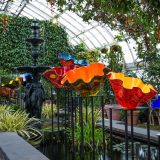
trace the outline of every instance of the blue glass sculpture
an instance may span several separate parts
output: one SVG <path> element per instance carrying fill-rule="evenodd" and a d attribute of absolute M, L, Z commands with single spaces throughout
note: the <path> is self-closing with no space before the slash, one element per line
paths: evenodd
<path fill-rule="evenodd" d="M 33 75 L 29 73 L 23 73 L 25 74 L 20 74 L 19 77 L 22 77 L 24 82 L 25 82 L 27 77 L 31 77 L 29 78 L 33 79 Z"/>
<path fill-rule="evenodd" d="M 66 62 L 67 61 L 72 61 L 74 65 L 85 66 L 89 65 L 88 64 L 85 60 L 79 60 L 74 56 L 70 54 L 66 53 L 61 53 L 58 55 L 58 59 L 63 60 Z M 62 66 L 64 62 L 62 60 L 61 64 L 62 62 Z"/>
<path fill-rule="evenodd" d="M 151 108 L 160 108 L 160 95 L 158 95 L 158 97 L 151 102 Z"/>

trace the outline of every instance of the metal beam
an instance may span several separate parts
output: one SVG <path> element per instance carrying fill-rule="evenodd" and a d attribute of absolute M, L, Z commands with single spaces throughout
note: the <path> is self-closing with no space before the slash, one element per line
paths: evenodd
<path fill-rule="evenodd" d="M 18 17 L 26 6 L 29 2 L 30 1 L 26 0 L 25 1 L 22 7 L 19 11 L 16 16 Z"/>
<path fill-rule="evenodd" d="M 72 38 L 72 39 L 76 38 L 81 35 L 91 30 L 95 27 L 99 25 L 94 25 L 96 26 L 93 26 L 77 34 L 73 37 Z"/>
<path fill-rule="evenodd" d="M 9 5 L 10 2 L 12 2 L 8 0 L 3 10 L 6 11 L 7 11 L 7 9 Z"/>

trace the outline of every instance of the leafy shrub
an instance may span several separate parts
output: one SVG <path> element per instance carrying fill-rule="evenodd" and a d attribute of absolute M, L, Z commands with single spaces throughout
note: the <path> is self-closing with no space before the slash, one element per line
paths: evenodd
<path fill-rule="evenodd" d="M 10 107 L 6 105 L 0 105 L 0 114 L 4 113 L 5 112 L 10 112 L 11 111 L 11 107 Z"/>
<path fill-rule="evenodd" d="M 11 107 L 4 106 L 0 106 L 0 131 L 3 132 L 16 132 L 22 137 L 26 140 L 34 144 L 37 144 L 38 141 L 41 141 L 42 135 L 38 130 L 39 129 L 34 128 L 34 125 L 38 123 L 40 123 L 38 119 L 33 118 L 29 118 L 25 111 L 19 110 L 15 111 L 10 108 Z"/>
<path fill-rule="evenodd" d="M 52 116 L 52 105 L 50 104 L 45 104 L 42 108 L 42 117 L 46 119 L 50 119 Z M 57 107 L 54 103 L 53 106 L 53 114 L 57 113 Z"/>

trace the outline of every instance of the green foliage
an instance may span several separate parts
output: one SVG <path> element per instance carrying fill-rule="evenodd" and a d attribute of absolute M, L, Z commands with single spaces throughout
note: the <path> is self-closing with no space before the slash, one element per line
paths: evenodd
<path fill-rule="evenodd" d="M 122 50 L 121 46 L 117 45 L 113 45 L 109 48 L 111 49 L 107 52 L 106 53 L 106 59 L 107 59 L 109 64 L 108 67 L 111 68 L 111 71 L 116 72 L 121 72 L 122 70 L 122 69 L 124 62 Z"/>
<path fill-rule="evenodd" d="M 84 146 L 90 149 L 93 149 L 92 144 L 92 125 L 90 123 L 86 123 L 86 125 L 85 123 L 83 127 L 84 133 L 83 131 L 84 141 Z M 100 128 L 95 128 L 94 132 L 95 148 L 95 149 L 99 150 L 98 149 L 102 144 L 103 143 L 102 136 L 102 129 Z M 75 129 L 75 142 L 78 147 L 80 146 L 81 140 L 81 126 L 78 124 L 76 124 Z"/>
<path fill-rule="evenodd" d="M 11 103 L 10 108 L 15 111 L 20 110 L 25 110 L 20 107 L 20 104 L 12 104 Z"/>
<path fill-rule="evenodd" d="M 87 110 L 87 114 L 86 112 L 86 108 L 84 107 L 82 107 L 82 111 L 83 117 L 86 117 L 86 113 L 87 115 L 88 120 L 87 123 L 91 123 L 92 121 L 92 112 L 91 107 L 88 107 Z M 94 110 L 94 117 L 95 124 L 96 126 L 96 122 L 101 118 L 101 110 L 100 110 L 96 108 Z M 79 117 L 80 119 L 79 114 L 77 114 L 76 119 L 77 117 L 77 124 L 79 121 Z M 79 112 L 79 111 L 77 108 L 77 113 L 80 113 Z M 85 120 L 84 123 L 86 123 Z"/>
<path fill-rule="evenodd" d="M 93 62 L 98 62 L 99 54 L 97 49 L 93 50 L 86 50 L 83 52 L 78 52 L 77 55 L 78 60 L 79 59 L 83 59 L 90 63 Z"/>
<path fill-rule="evenodd" d="M 37 123 L 39 123 L 39 120 L 34 118 L 28 118 L 28 114 L 25 113 L 27 112 L 20 110 L 14 111 L 10 108 L 12 107 L 2 106 L 1 104 L 0 109 L 0 131 L 3 132 L 16 132 L 21 136 L 28 141 L 33 143 L 36 144 L 41 140 L 42 136 L 42 134 L 36 129 L 32 126 L 35 125 Z"/>
<path fill-rule="evenodd" d="M 10 109 L 12 108 L 6 105 L 0 105 L 0 114 L 6 112 L 11 112 L 12 110 Z"/>
<path fill-rule="evenodd" d="M 32 21 L 31 20 L 24 17 L 14 17 L 8 16 L 8 23 L 6 27 L 8 31 L 4 32 L 3 33 L 2 22 L 3 21 L 0 21 L 0 34 L 1 32 L 0 41 L 0 59 L 1 59 L 0 63 L 1 69 L 5 69 L 8 70 L 12 67 L 32 64 L 31 51 L 31 45 L 25 41 L 25 39 L 30 37 L 31 35 L 31 31 L 30 27 Z M 44 40 L 46 42 L 40 46 L 40 48 L 39 63 L 52 66 L 57 64 L 57 54 L 63 52 L 70 52 L 71 50 L 70 45 L 69 47 L 68 41 L 67 34 L 63 28 L 48 21 L 38 21 L 41 28 L 41 36 Z M 0 20 L 3 16 L 5 15 L 0 15 Z"/>
<path fill-rule="evenodd" d="M 88 109 L 87 116 L 88 117 L 87 122 L 84 119 L 83 122 L 83 130 L 84 142 L 84 146 L 88 149 L 93 149 L 92 142 L 92 114 L 90 106 Z M 98 152 L 98 149 L 102 146 L 103 142 L 103 138 L 102 138 L 103 133 L 101 128 L 97 128 L 96 126 L 96 122 L 100 119 L 101 115 L 101 111 L 97 109 L 94 109 L 94 136 L 95 144 L 95 148 Z M 75 143 L 78 147 L 78 148 L 80 147 L 81 137 L 81 126 L 79 122 L 79 115 L 77 114 L 77 123 L 75 124 L 74 135 L 75 140 L 74 138 Z M 86 111 L 84 107 L 83 106 L 82 111 L 83 117 L 86 117 Z M 71 128 L 68 128 L 67 131 L 69 137 L 71 140 Z M 78 114 L 79 110 L 77 110 L 77 112 Z M 106 142 L 107 144 L 107 140 L 106 138 Z"/>
<path fill-rule="evenodd" d="M 113 150 L 116 151 L 123 153 L 125 152 L 125 142 L 121 142 L 121 143 L 114 144 L 113 146 Z M 132 143 L 130 141 L 128 144 L 128 152 L 130 152 L 132 148 L 130 147 L 132 147 Z M 140 145 L 140 142 L 134 142 L 134 145 Z"/>
<path fill-rule="evenodd" d="M 52 116 L 52 108 L 51 104 L 45 104 L 42 108 L 42 117 L 46 119 L 50 119 Z M 53 105 L 53 114 L 55 115 L 57 112 L 57 107 L 54 103 Z"/>
<path fill-rule="evenodd" d="M 42 83 L 45 90 L 45 95 L 46 99 L 50 99 L 51 93 L 51 88 L 53 87 L 52 83 L 47 80 L 43 77 L 41 77 L 41 83 Z"/>
<path fill-rule="evenodd" d="M 72 46 L 72 51 L 76 56 L 77 53 L 86 51 L 86 48 L 84 43 L 82 41 L 81 43 L 75 46 Z"/>

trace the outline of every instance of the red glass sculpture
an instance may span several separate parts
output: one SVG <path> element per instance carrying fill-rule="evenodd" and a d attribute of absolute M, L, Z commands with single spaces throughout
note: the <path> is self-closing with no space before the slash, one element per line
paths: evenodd
<path fill-rule="evenodd" d="M 77 60 L 76 57 L 70 54 L 66 53 L 62 53 L 58 55 L 58 58 L 60 62 L 63 67 L 55 67 L 44 72 L 43 75 L 46 79 L 47 79 L 54 85 L 58 88 L 62 88 L 64 87 L 61 83 L 62 78 L 66 75 L 64 74 L 70 70 L 74 70 L 72 69 L 87 65 L 89 64 L 84 60 Z"/>
<path fill-rule="evenodd" d="M 64 86 L 75 89 L 77 91 L 83 96 L 93 95 L 97 93 L 100 89 L 100 84 L 105 81 L 105 76 L 103 70 L 105 69 L 105 65 L 100 63 L 92 63 L 88 66 L 85 66 L 77 68 L 74 69 L 67 72 L 66 73 L 65 77 L 63 78 L 61 82 Z"/>
<path fill-rule="evenodd" d="M 62 67 L 55 67 L 53 68 L 52 68 L 48 70 L 43 73 L 43 76 L 47 79 L 54 85 L 58 88 L 63 88 L 63 85 L 61 83 L 62 78 L 64 77 L 65 69 Z"/>
<path fill-rule="evenodd" d="M 73 61 L 71 60 L 66 61 L 62 59 L 59 60 L 60 62 L 63 66 L 65 72 L 66 72 L 72 69 L 79 67 L 80 66 L 75 65 Z"/>
<path fill-rule="evenodd" d="M 152 85 L 148 84 L 148 85 L 143 83 L 141 79 L 129 77 L 125 77 L 123 73 L 116 73 L 110 72 L 107 76 L 109 79 L 111 85 L 115 94 L 117 102 L 123 107 L 128 110 L 131 110 L 137 108 L 137 106 L 141 105 L 146 102 L 150 100 L 152 98 L 157 94 L 157 92 L 153 87 Z"/>

